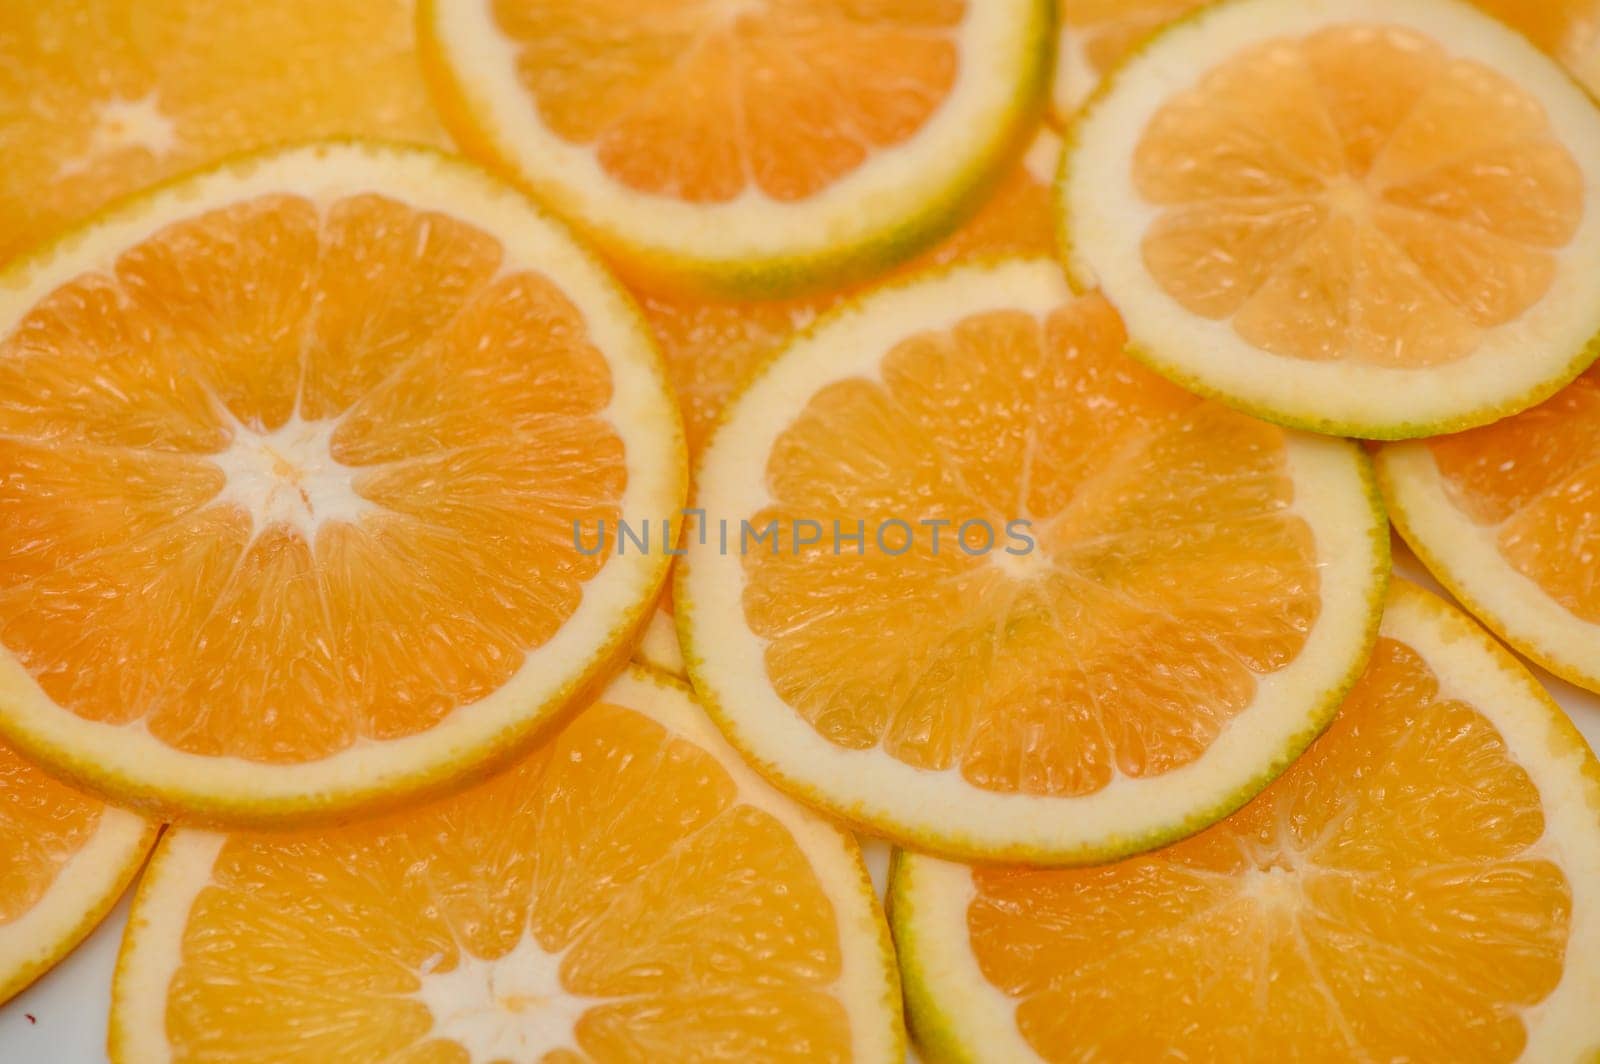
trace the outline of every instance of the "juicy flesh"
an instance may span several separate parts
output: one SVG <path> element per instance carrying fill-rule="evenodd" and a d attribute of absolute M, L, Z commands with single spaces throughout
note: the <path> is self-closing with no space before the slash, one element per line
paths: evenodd
<path fill-rule="evenodd" d="M 1600 367 L 1595 367 L 1543 405 L 1490 426 L 1430 441 L 1429 446 L 1454 504 L 1492 536 L 1509 564 L 1583 621 L 1600 624 Z"/>
<path fill-rule="evenodd" d="M 1193 762 L 1255 695 L 1258 679 L 1293 662 L 1319 614 L 1319 577 L 1311 529 L 1290 510 L 1294 494 L 1283 431 L 1192 397 L 1126 359 L 1121 322 L 1105 301 L 1094 296 L 1058 309 L 1043 320 L 1015 311 L 969 317 L 950 331 L 911 335 L 883 358 L 880 381 L 842 379 L 819 392 L 773 446 L 766 471 L 773 504 L 748 518 L 756 530 L 775 520 L 781 533 L 775 553 L 760 545 L 744 553 L 746 620 L 766 643 L 766 670 L 780 695 L 822 735 L 846 749 L 879 748 L 907 764 L 933 770 L 957 769 L 969 784 L 993 791 L 1072 796 L 1101 790 L 1117 775 L 1150 776 Z M 797 521 L 816 521 L 827 531 L 821 544 L 796 548 L 788 534 Z M 1019 557 L 1003 550 L 1026 548 L 1003 531 L 1012 520 L 1031 520 L 1036 549 Z M 865 520 L 865 554 L 848 544 L 834 554 L 833 522 L 849 533 Z M 969 532 L 970 556 L 954 537 L 972 519 L 995 530 L 995 549 L 985 554 L 981 527 Z M 892 519 L 914 525 L 911 549 L 896 556 L 906 534 L 892 529 L 881 548 L 875 530 Z M 938 550 L 925 521 L 948 521 Z"/>
<path fill-rule="evenodd" d="M 711 755 L 631 708 L 603 703 L 586 711 L 541 753 L 487 784 L 418 812 L 326 834 L 230 837 L 189 916 L 166 1008 L 175 1060 L 279 1061 L 292 1040 L 296 1060 L 390 1060 L 467 1063 L 463 1037 L 477 1026 L 518 1036 L 532 1060 L 655 1060 L 843 1060 L 852 1046 L 847 1014 L 832 992 L 842 964 L 832 903 L 788 830 L 769 814 L 740 802 L 735 783 Z M 438 1016 L 421 1000 L 424 982 L 516 955 L 530 960 L 491 984 L 459 983 L 458 1011 Z M 539 995 L 504 993 L 504 987 L 533 984 L 553 965 L 559 978 Z"/>
<path fill-rule="evenodd" d="M 414 56 L 410 0 L 285 0 L 268 4 L 246 0 L 53 0 L 50 4 L 19 3 L 0 6 L 0 178 L 0 262 L 121 196 L 236 153 L 287 141 L 335 136 L 443 143 Z"/>
<path fill-rule="evenodd" d="M 784 202 L 809 199 L 855 171 L 873 155 L 906 142 L 921 129 L 953 89 L 959 66 L 957 37 L 969 0 L 564 0 L 492 0 L 496 23 L 517 49 L 517 70 L 545 125 L 563 140 L 592 147 L 600 166 L 613 178 L 638 192 L 696 203 L 724 203 L 753 192 Z"/>
<path fill-rule="evenodd" d="M 1428 664 L 1406 644 L 1386 638 L 1333 727 L 1271 787 L 1243 810 L 1194 838 L 1147 856 L 1087 871 L 978 871 L 966 923 L 984 977 L 1014 1000 L 1022 1035 L 1047 1059 L 1255 1059 L 1269 1046 L 1281 1058 L 1298 1060 L 1513 1060 L 1526 1040 L 1521 1011 L 1548 996 L 1561 978 L 1570 916 L 1570 889 L 1564 874 L 1539 851 L 1545 823 L 1539 796 L 1491 723 L 1470 705 L 1444 695 Z"/>
<path fill-rule="evenodd" d="M 359 742 L 414 735 L 498 688 L 569 618 L 604 558 L 584 558 L 572 546 L 572 521 L 615 520 L 626 477 L 621 442 L 605 417 L 611 378 L 575 307 L 541 274 L 504 270 L 500 242 L 463 222 L 367 194 L 316 206 L 299 196 L 265 196 L 175 223 L 119 255 L 111 268 L 64 283 L 0 343 L 0 640 L 58 705 L 87 720 L 141 724 L 160 741 L 185 752 L 284 763 L 322 758 Z"/>
<path fill-rule="evenodd" d="M 1508 78 L 1478 63 L 1456 58 L 1418 32 L 1391 26 L 1347 25 L 1254 46 L 1218 66 L 1164 105 L 1144 132 L 1134 160 L 1137 189 L 1161 213 L 1142 240 L 1145 265 L 1161 288 L 1186 309 L 1205 318 L 1228 322 L 1245 341 L 1274 355 L 1408 368 L 1450 363 L 1475 353 L 1489 331 L 1519 319 L 1547 295 L 1557 272 L 1557 252 L 1573 238 L 1586 206 L 1582 174 L 1533 98 Z"/>
<path fill-rule="evenodd" d="M 5 747 L 0 745 L 0 840 L 0 924 L 0 929 L 29 912 L 48 891 L 67 862 L 81 850 L 97 829 L 103 806 L 46 776 Z"/>

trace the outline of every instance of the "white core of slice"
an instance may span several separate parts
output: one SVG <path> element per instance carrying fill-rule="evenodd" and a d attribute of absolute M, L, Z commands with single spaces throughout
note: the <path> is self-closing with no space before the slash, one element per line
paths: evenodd
<path fill-rule="evenodd" d="M 431 1036 L 458 1042 L 474 1064 L 486 1064 L 493 1061 L 532 1061 L 556 1050 L 578 1050 L 575 1030 L 580 1017 L 597 1002 L 567 992 L 559 977 L 561 955 L 545 952 L 530 933 L 509 953 L 493 961 L 479 958 L 462 949 L 457 966 L 447 971 L 425 970 L 419 974 L 422 986 L 413 996 L 430 1010 L 435 1024 Z"/>
<path fill-rule="evenodd" d="M 332 439 L 338 420 L 305 421 L 296 416 L 272 433 L 259 433 L 236 423 L 233 427 L 233 439 L 227 449 L 210 457 L 226 477 L 226 486 L 214 503 L 240 507 L 251 517 L 256 535 L 275 525 L 286 525 L 300 533 L 308 543 L 315 544 L 317 531 L 326 523 L 340 521 L 357 523 L 362 515 L 378 508 L 356 491 L 355 478 L 360 470 L 337 462 L 332 455 Z"/>

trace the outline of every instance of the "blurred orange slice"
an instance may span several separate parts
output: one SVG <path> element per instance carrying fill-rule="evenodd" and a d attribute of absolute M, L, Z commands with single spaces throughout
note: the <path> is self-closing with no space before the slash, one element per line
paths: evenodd
<path fill-rule="evenodd" d="M 952 230 L 1021 149 L 1044 102 L 1051 41 L 1050 0 L 707 0 L 642 5 L 631 0 L 423 0 L 419 16 L 425 68 L 452 133 L 468 151 L 520 181 L 603 247 L 632 276 L 703 294 L 771 298 L 872 276 Z"/>
<path fill-rule="evenodd" d="M 1161 844 L 1210 823 L 1249 799 L 1320 732 L 1358 672 L 1374 636 L 1387 566 L 1387 536 L 1364 457 L 1350 443 L 1294 434 L 1194 398 L 1124 357 L 1121 322 L 1101 298 L 1072 299 L 1053 262 L 1018 260 L 955 269 L 885 289 L 835 313 L 784 352 L 734 402 L 703 453 L 696 505 L 706 514 L 677 570 L 676 603 L 689 673 L 732 742 L 778 784 L 872 833 L 945 854 L 1056 864 L 1101 860 Z"/>
<path fill-rule="evenodd" d="M 0 745 L 0 1005 L 11 998 L 60 961 L 98 925 L 137 873 L 156 838 L 157 826 L 77 792 L 52 779 L 5 747 Z"/>
<path fill-rule="evenodd" d="M 905 1050 L 893 956 L 883 918 L 856 844 L 844 833 L 769 789 L 728 749 L 680 684 L 639 669 L 621 678 L 547 746 L 502 775 L 435 805 L 324 834 L 222 835 L 179 829 L 167 836 L 137 896 L 115 982 L 110 1041 L 113 1061 L 446 1061 L 717 1060 L 902 1062 Z"/>
<path fill-rule="evenodd" d="M 0 207 L 0 263 L 96 211 L 109 201 L 231 155 L 288 141 L 327 137 L 360 137 L 443 144 L 443 132 L 427 97 L 414 49 L 411 0 L 117 0 L 51 0 L 0 5 Z"/>
<path fill-rule="evenodd" d="M 898 855 L 889 901 L 914 1031 L 932 1060 L 1275 1060 L 1564 1061 L 1588 1059 L 1600 1038 L 1600 766 L 1576 730 L 1525 669 L 1465 616 L 1420 589 L 1400 584 L 1391 596 L 1377 653 L 1331 729 L 1260 797 L 1218 826 L 1163 851 L 1104 867 L 1072 871 L 976 870 L 910 854 Z"/>
<path fill-rule="evenodd" d="M 630 301 L 598 265 L 516 193 L 466 165 L 429 152 L 350 145 L 298 149 L 231 164 L 130 204 L 14 270 L 0 296 L 0 731 L 37 760 L 113 797 L 189 818 L 273 823 L 385 804 L 462 779 L 488 759 L 509 757 L 625 654 L 666 573 L 664 552 L 584 553 L 574 525 L 656 522 L 680 508 L 686 484 L 681 430 L 659 361 Z"/>
<path fill-rule="evenodd" d="M 1451 436 L 1384 447 L 1377 465 L 1396 525 L 1425 564 L 1452 593 L 1513 646 L 1553 672 L 1591 690 L 1600 691 L 1600 369 L 1592 369 L 1557 396 L 1538 407 L 1494 425 Z"/>
<path fill-rule="evenodd" d="M 1361 1 L 1308 8 L 1295 0 L 1235 0 L 1207 9 L 1168 30 L 1130 61 L 1077 124 L 1059 190 L 1069 273 L 1080 287 L 1100 287 L 1126 318 L 1134 354 L 1180 384 L 1281 424 L 1338 434 L 1391 439 L 1420 437 L 1484 424 L 1534 405 L 1574 378 L 1600 353 L 1600 306 L 1587 282 L 1600 268 L 1600 213 L 1590 200 L 1600 181 L 1600 109 L 1560 68 L 1505 26 L 1454 0 Z"/>

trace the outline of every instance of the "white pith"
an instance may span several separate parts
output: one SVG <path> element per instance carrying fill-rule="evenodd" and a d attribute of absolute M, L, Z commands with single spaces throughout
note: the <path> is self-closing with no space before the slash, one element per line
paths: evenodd
<path fill-rule="evenodd" d="M 341 464 L 332 455 L 331 440 L 340 423 L 338 419 L 307 422 L 296 416 L 271 433 L 258 433 L 240 424 L 232 425 L 232 438 L 227 450 L 207 457 L 223 472 L 227 485 L 212 504 L 238 506 L 250 516 L 256 534 L 273 525 L 284 525 L 296 531 L 309 544 L 315 544 L 318 529 L 331 522 L 359 523 L 362 516 L 379 509 L 355 490 L 354 481 L 359 469 Z"/>
<path fill-rule="evenodd" d="M 142 149 L 158 160 L 179 146 L 176 122 L 161 109 L 158 91 L 152 90 L 144 96 L 134 99 L 112 97 L 97 102 L 95 121 L 88 144 L 80 155 L 63 160 L 56 174 L 57 180 L 65 180 L 88 170 L 111 154 L 130 149 Z"/>
<path fill-rule="evenodd" d="M 1563 71 L 1513 30 L 1457 0 L 1237 0 L 1202 12 L 1165 33 L 1117 72 L 1112 87 L 1082 117 L 1057 191 L 1070 248 L 1069 271 L 1079 286 L 1100 287 L 1124 315 L 1132 342 L 1146 358 L 1183 382 L 1264 416 L 1299 424 L 1390 438 L 1480 423 L 1537 401 L 1582 368 L 1578 360 L 1600 329 L 1600 307 L 1591 294 L 1600 263 L 1600 110 Z M 1259 41 L 1300 36 L 1350 21 L 1409 27 L 1443 43 L 1451 56 L 1476 60 L 1508 76 L 1544 106 L 1554 135 L 1577 161 L 1588 189 L 1582 221 L 1570 244 L 1554 253 L 1557 274 L 1545 297 L 1513 322 L 1487 331 L 1478 350 L 1455 362 L 1419 369 L 1384 368 L 1345 361 L 1316 362 L 1267 353 L 1240 337 L 1230 320 L 1211 320 L 1192 313 L 1167 293 L 1145 268 L 1140 242 L 1166 208 L 1144 201 L 1132 181 L 1134 152 L 1156 111 L 1209 70 Z"/>
<path fill-rule="evenodd" d="M 672 615 L 661 609 L 657 609 L 646 628 L 634 655 L 636 661 L 680 678 L 685 677 L 685 667 Z"/>
<path fill-rule="evenodd" d="M 59 868 L 49 888 L 29 910 L 9 922 L 0 923 L 0 993 L 22 972 L 38 973 L 72 949 L 95 927 L 89 919 L 110 909 L 155 840 L 155 826 L 130 813 L 108 806 L 102 810 L 94 830 L 82 847 Z"/>
<path fill-rule="evenodd" d="M 1600 691 L 1600 626 L 1576 616 L 1532 579 L 1515 569 L 1498 547 L 1499 526 L 1478 524 L 1451 499 L 1435 458 L 1424 441 L 1385 446 L 1376 460 L 1396 523 L 1437 578 L 1482 619 L 1530 657 L 1559 674 L 1591 690 Z"/>
<path fill-rule="evenodd" d="M 1057 863 L 1094 859 L 1149 843 L 1187 820 L 1243 798 L 1242 790 L 1261 777 L 1315 721 L 1315 710 L 1356 667 L 1367 644 L 1383 569 L 1376 517 L 1359 455 L 1348 442 L 1290 433 L 1287 458 L 1296 489 L 1292 511 L 1306 521 L 1316 540 L 1323 592 L 1321 615 L 1293 664 L 1258 679 L 1257 699 L 1236 717 L 1202 758 L 1166 774 L 1139 779 L 1120 776 L 1098 792 L 1068 799 L 986 791 L 966 783 L 957 767 L 941 772 L 915 768 L 878 749 L 848 750 L 826 739 L 781 699 L 765 672 L 764 643 L 744 621 L 744 571 L 737 550 L 722 554 L 715 544 L 690 543 L 676 598 L 678 625 L 694 684 L 715 704 L 734 744 L 786 785 L 873 831 L 932 851 L 965 856 L 1004 853 Z M 1023 261 L 962 269 L 870 297 L 796 344 L 738 399 L 704 453 L 695 506 L 735 522 L 770 504 L 765 467 L 774 441 L 823 386 L 846 377 L 876 378 L 883 353 L 911 333 L 942 330 L 975 313 L 1007 308 L 1044 316 L 1072 299 L 1058 269 L 1045 261 Z"/>
<path fill-rule="evenodd" d="M 425 965 L 418 975 L 422 987 L 412 996 L 428 1008 L 433 1021 L 430 1037 L 453 1041 L 465 1048 L 472 1062 L 538 1060 L 557 1050 L 578 1051 L 576 1027 L 583 1014 L 598 1002 L 569 993 L 560 982 L 561 955 L 546 953 L 529 933 L 509 953 L 493 960 L 483 960 L 462 949 L 457 965 L 448 970 L 434 970 Z"/>
<path fill-rule="evenodd" d="M 806 857 L 833 906 L 843 965 L 834 993 L 850 1017 L 856 1060 L 897 1062 L 904 1049 L 897 988 L 891 982 L 893 968 L 886 927 L 856 844 L 846 833 L 771 788 L 737 756 L 680 684 L 635 667 L 616 679 L 600 700 L 638 711 L 713 756 L 734 781 L 738 801 L 768 813 L 786 828 Z M 173 1059 L 164 1026 L 168 988 L 181 960 L 181 943 L 195 898 L 209 884 L 225 835 L 182 828 L 168 833 L 137 896 L 114 986 L 111 1043 L 117 1064 L 153 1064 Z M 561 1025 L 607 999 L 588 999 L 556 991 L 550 982 L 554 957 L 522 946 L 496 963 L 472 959 L 468 975 L 442 983 L 443 975 L 418 972 L 419 983 L 437 988 L 422 991 L 436 1022 L 430 1037 L 483 1038 L 481 1045 L 539 1044 L 565 1030 Z M 467 1016 L 474 1006 L 483 1004 L 483 975 L 499 967 L 503 986 L 553 992 L 540 1008 Z M 504 969 L 518 956 L 528 964 L 514 975 Z M 509 1059 L 537 1059 L 537 1055 L 512 1054 Z M 495 1058 L 473 1055 L 474 1064 Z"/>
<path fill-rule="evenodd" d="M 224 205 L 265 195 L 291 193 L 323 205 L 355 194 L 380 193 L 423 211 L 439 211 L 498 237 L 506 270 L 530 269 L 552 279 L 583 316 L 590 338 L 612 367 L 612 399 L 604 414 L 624 446 L 629 473 L 619 509 L 622 519 L 638 526 L 679 510 L 684 491 L 682 427 L 658 357 L 633 305 L 607 273 L 558 225 L 532 208 L 524 197 L 461 162 L 428 151 L 324 144 L 252 158 L 165 188 L 64 240 L 43 258 L 22 264 L 0 280 L 0 335 L 5 335 L 43 296 L 88 271 L 107 268 L 117 255 L 174 222 Z M 528 653 L 522 665 L 500 689 L 422 733 L 390 741 L 365 740 L 317 762 L 273 765 L 232 757 L 204 757 L 183 753 L 158 740 L 138 721 L 122 726 L 89 721 L 55 705 L 11 652 L 0 646 L 0 725 L 18 746 L 74 777 L 127 798 L 192 807 L 196 815 L 222 819 L 275 819 L 278 806 L 336 810 L 459 773 L 492 748 L 517 738 L 562 704 L 600 664 L 600 652 L 637 623 L 670 558 L 632 553 L 613 558 L 587 583 L 578 609 L 548 643 Z M 340 489 L 328 488 L 323 501 L 335 513 L 351 505 Z M 248 485 L 243 455 L 228 453 L 222 461 Z M 257 502 L 274 497 L 257 491 Z"/>
<path fill-rule="evenodd" d="M 1562 712 L 1523 668 L 1461 613 L 1418 588 L 1397 585 L 1383 622 L 1382 634 L 1414 649 L 1439 679 L 1439 699 L 1464 701 L 1488 719 L 1504 740 L 1510 757 L 1526 771 L 1542 798 L 1547 830 L 1528 856 L 1552 861 L 1562 868 L 1571 891 L 1572 905 L 1565 971 L 1555 990 L 1542 1003 L 1521 1013 L 1529 1033 L 1522 1059 L 1529 1062 L 1581 1060 L 1600 1046 L 1600 1024 L 1592 1006 L 1600 992 L 1600 785 L 1582 773 L 1594 758 Z M 1017 1002 L 984 978 L 969 943 L 967 913 L 976 892 L 970 870 L 964 866 L 903 851 L 890 889 L 894 900 L 896 939 L 908 983 L 920 984 L 926 995 L 920 1024 L 972 1059 L 1039 1060 L 1039 1054 L 1022 1038 L 1014 1017 Z M 1294 904 L 1291 873 L 1267 888 L 1276 904 Z M 1262 888 L 1263 884 L 1241 881 L 1241 887 Z"/>
<path fill-rule="evenodd" d="M 947 98 L 913 139 L 875 153 L 858 168 L 804 201 L 786 202 L 771 198 L 752 185 L 738 198 L 721 204 L 699 204 L 631 189 L 602 168 L 591 145 L 573 144 L 549 130 L 516 73 L 516 44 L 500 32 L 487 0 L 439 0 L 431 4 L 429 26 L 480 131 L 548 203 L 610 244 L 637 249 L 647 258 L 668 257 L 714 266 L 821 256 L 890 234 L 954 192 L 967 171 L 1005 146 L 972 131 L 998 134 L 1014 126 L 1022 99 L 1020 80 L 1031 69 L 1043 20 L 1038 0 L 973 0 L 956 35 L 960 56 L 959 74 Z"/>

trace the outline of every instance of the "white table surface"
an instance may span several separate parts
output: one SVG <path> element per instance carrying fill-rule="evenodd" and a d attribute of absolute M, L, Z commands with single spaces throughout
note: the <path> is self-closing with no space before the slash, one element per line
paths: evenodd
<path fill-rule="evenodd" d="M 28 990 L 0 1009 L 0 1061 L 34 1064 L 104 1064 L 109 991 L 119 940 L 127 918 L 128 902 L 125 898 L 103 925 L 74 954 Z M 1569 712 L 1593 748 L 1600 749 L 1600 698 L 1534 669 L 1559 703 Z M 888 858 L 888 846 L 871 840 L 865 847 L 870 868 L 881 892 Z M 1396 557 L 1397 572 L 1437 589 L 1408 557 Z"/>

